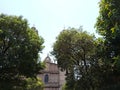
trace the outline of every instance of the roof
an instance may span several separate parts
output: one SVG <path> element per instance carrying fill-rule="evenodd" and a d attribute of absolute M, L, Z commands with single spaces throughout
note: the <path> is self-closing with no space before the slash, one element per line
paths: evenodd
<path fill-rule="evenodd" d="M 48 63 L 52 63 L 51 59 L 48 54 L 47 56 L 44 61 L 44 62 Z"/>

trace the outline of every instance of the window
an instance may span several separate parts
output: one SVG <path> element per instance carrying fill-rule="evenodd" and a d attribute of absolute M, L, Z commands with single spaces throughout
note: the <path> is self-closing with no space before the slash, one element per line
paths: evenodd
<path fill-rule="evenodd" d="M 48 83 L 49 79 L 49 77 L 47 73 L 44 78 L 44 82 L 47 83 Z"/>

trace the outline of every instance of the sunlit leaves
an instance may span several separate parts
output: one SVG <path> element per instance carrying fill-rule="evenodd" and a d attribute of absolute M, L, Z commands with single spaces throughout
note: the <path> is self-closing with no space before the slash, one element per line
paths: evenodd
<path fill-rule="evenodd" d="M 102 66 L 106 68 L 106 69 L 104 74 L 106 75 L 105 80 L 104 80 L 106 84 L 107 85 L 109 86 L 110 85 L 109 80 L 112 81 L 112 78 L 116 78 L 116 75 L 118 75 L 119 77 L 120 73 L 119 69 L 120 67 L 120 57 L 119 59 L 120 53 L 120 46 L 119 48 L 120 44 L 120 1 L 118 0 L 101 0 L 99 4 L 100 9 L 98 19 L 97 17 L 96 28 L 98 33 L 103 36 L 104 40 L 104 52 L 105 56 L 100 60 L 105 60 L 102 62 L 106 64 Z M 113 79 L 114 83 L 115 84 L 120 82 L 116 80 L 115 82 Z"/>

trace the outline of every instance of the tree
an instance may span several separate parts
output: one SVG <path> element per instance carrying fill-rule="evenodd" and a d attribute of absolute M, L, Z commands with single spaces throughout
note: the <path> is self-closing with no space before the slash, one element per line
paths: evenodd
<path fill-rule="evenodd" d="M 78 29 L 73 28 L 69 28 L 69 29 L 64 30 L 59 34 L 55 43 L 54 43 L 52 55 L 53 54 L 57 60 L 58 64 L 58 65 L 62 70 L 66 70 L 66 74 L 67 78 L 66 77 L 67 84 L 66 82 L 67 87 L 66 85 L 66 90 L 74 90 L 77 85 L 76 84 L 78 81 L 84 79 L 85 83 L 86 82 L 85 79 L 87 80 L 86 77 L 88 74 L 89 69 L 90 65 L 90 59 L 91 57 L 94 53 L 94 35 L 91 35 L 84 31 L 82 31 L 82 28 Z M 85 86 L 86 84 L 85 88 L 90 88 L 89 87 L 90 86 L 86 83 Z M 83 86 L 82 84 L 81 88 Z M 80 83 L 79 84 L 80 86 Z M 87 86 L 88 85 L 88 87 Z"/>
<path fill-rule="evenodd" d="M 119 58 L 120 54 L 120 46 L 119 48 L 120 44 L 120 2 L 117 0 L 101 0 L 99 4 L 100 9 L 99 16 L 97 19 L 96 26 L 96 30 L 97 28 L 98 33 L 102 35 L 105 41 L 104 44 L 105 49 L 104 50 L 105 55 L 104 58 L 104 67 L 107 67 L 103 70 L 105 70 L 105 75 L 107 75 L 107 77 L 104 77 L 104 82 L 106 85 L 104 86 L 107 86 L 111 88 L 110 85 L 115 86 L 119 83 L 120 83 L 119 81 L 120 73 L 119 69 L 120 67 L 120 56 Z"/>
<path fill-rule="evenodd" d="M 120 5 L 119 7 L 120 3 L 118 0 L 101 0 L 99 4 L 100 9 L 99 16 L 97 19 L 96 26 L 96 28 L 99 34 L 100 34 L 104 37 L 105 41 L 105 43 L 108 47 L 107 50 L 108 48 L 109 57 L 111 57 L 110 53 L 111 54 L 113 54 L 111 55 L 116 56 L 120 54 L 120 43 L 117 42 L 120 42 L 120 36 L 119 38 L 120 34 Z"/>
<path fill-rule="evenodd" d="M 42 51 L 43 47 L 43 45 L 42 45 L 44 42 L 43 38 L 38 35 L 35 30 L 29 27 L 28 24 L 27 20 L 22 18 L 22 16 L 11 16 L 3 14 L 1 14 L 0 17 L 0 83 L 8 82 L 12 82 L 22 80 L 23 78 L 30 77 L 36 77 L 37 74 L 42 67 L 41 63 L 42 62 L 38 61 L 38 53 Z"/>

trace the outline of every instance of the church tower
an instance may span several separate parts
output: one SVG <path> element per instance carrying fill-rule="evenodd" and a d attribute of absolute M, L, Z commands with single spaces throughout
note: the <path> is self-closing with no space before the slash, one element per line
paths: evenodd
<path fill-rule="evenodd" d="M 41 72 L 41 73 L 37 76 L 41 78 L 44 83 L 44 90 L 62 90 L 62 87 L 65 82 L 65 72 L 61 72 L 56 63 L 53 63 L 50 57 L 49 56 L 48 54 L 44 61 L 45 62 L 45 66 L 46 66 L 44 70 L 42 71 Z"/>

